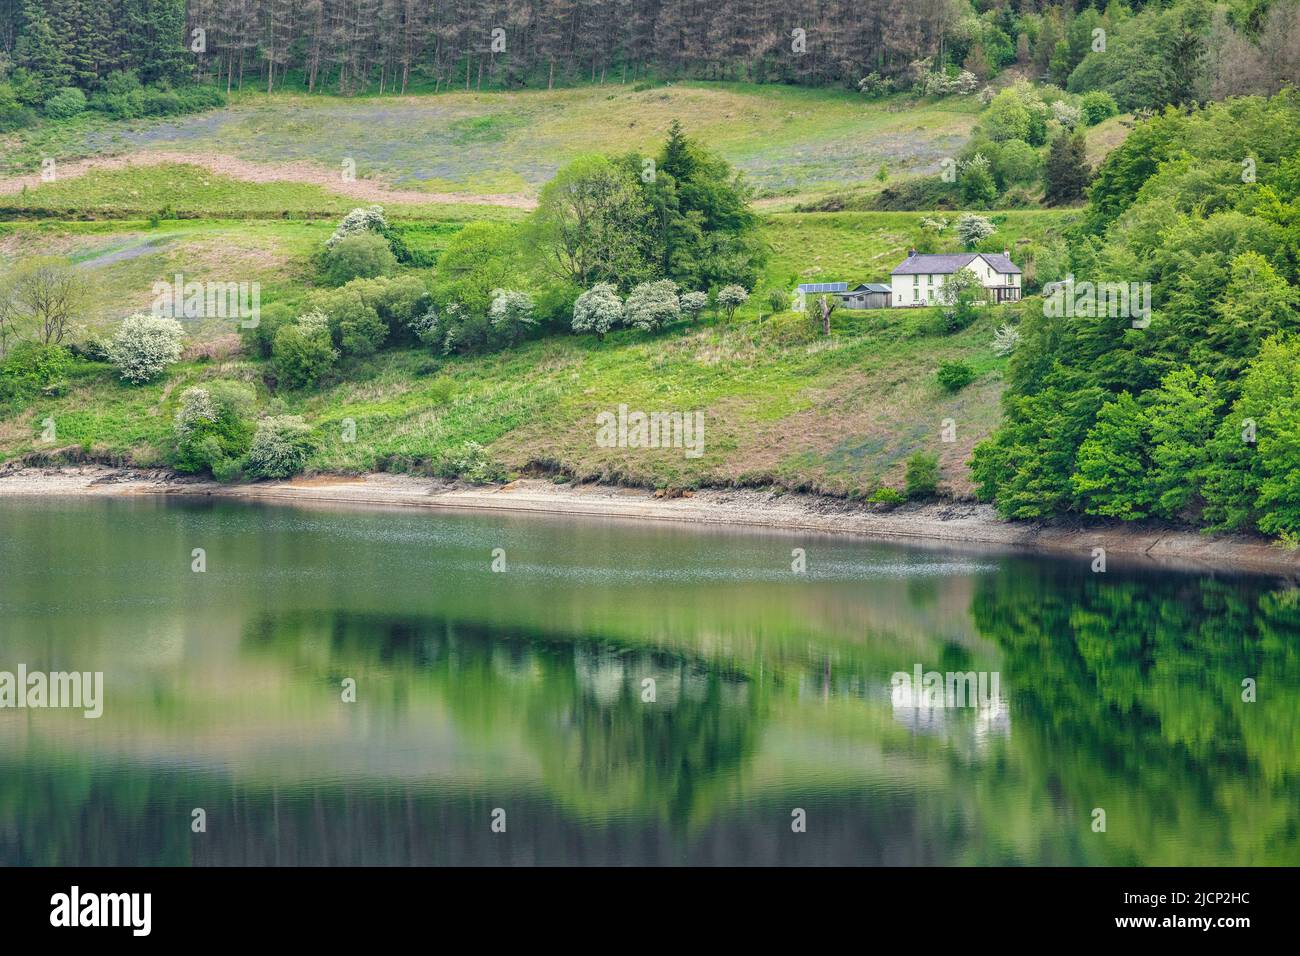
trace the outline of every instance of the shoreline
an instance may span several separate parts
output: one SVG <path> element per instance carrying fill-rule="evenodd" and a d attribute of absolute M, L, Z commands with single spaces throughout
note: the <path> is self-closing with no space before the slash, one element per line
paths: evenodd
<path fill-rule="evenodd" d="M 753 489 L 703 489 L 679 498 L 658 497 L 648 490 L 601 485 L 558 485 L 544 479 L 526 478 L 501 486 L 474 487 L 422 477 L 382 473 L 359 476 L 316 476 L 247 485 L 228 485 L 165 471 L 93 465 L 68 465 L 0 470 L 0 497 L 125 497 L 141 495 L 174 495 L 276 503 L 401 507 L 673 522 L 705 526 L 716 525 L 855 536 L 878 540 L 1044 554 L 1092 562 L 1092 548 L 1101 547 L 1120 564 L 1205 572 L 1244 572 L 1283 575 L 1300 581 L 1300 551 L 1289 552 L 1260 538 L 1241 535 L 1212 537 L 1188 530 L 1157 530 L 1110 526 L 1078 527 L 1008 522 L 998 518 L 990 505 L 962 502 L 941 502 L 877 511 L 859 503 L 830 497 Z"/>

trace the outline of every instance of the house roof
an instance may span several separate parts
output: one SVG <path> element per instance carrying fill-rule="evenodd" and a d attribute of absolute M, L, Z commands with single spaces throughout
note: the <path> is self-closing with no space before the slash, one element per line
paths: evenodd
<path fill-rule="evenodd" d="M 869 283 L 865 284 L 861 284 L 854 289 L 853 292 L 892 293 L 892 287 L 888 285 L 879 283 Z"/>
<path fill-rule="evenodd" d="M 892 270 L 892 275 L 931 274 L 952 274 L 967 266 L 974 260 L 981 257 L 996 271 L 1001 274 L 1019 274 L 1022 270 L 1013 263 L 1007 255 L 986 253 L 963 253 L 959 254 L 913 254 Z"/>
<path fill-rule="evenodd" d="M 842 292 L 848 291 L 848 282 L 827 282 L 823 283 L 808 283 L 797 285 L 796 292 L 811 293 Z"/>

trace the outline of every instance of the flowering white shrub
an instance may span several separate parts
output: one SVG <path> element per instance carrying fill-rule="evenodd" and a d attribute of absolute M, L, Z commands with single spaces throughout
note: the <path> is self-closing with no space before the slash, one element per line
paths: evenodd
<path fill-rule="evenodd" d="M 749 299 L 749 294 L 742 286 L 733 284 L 722 287 L 717 294 L 717 306 L 726 312 L 727 320 L 731 320 L 736 309 Z"/>
<path fill-rule="evenodd" d="M 119 370 L 123 379 L 137 384 L 149 381 L 160 375 L 167 367 L 179 360 L 182 350 L 183 329 L 175 319 L 138 314 L 124 319 L 108 348 L 110 359 Z"/>
<path fill-rule="evenodd" d="M 974 214 L 967 213 L 959 217 L 957 224 L 958 237 L 965 246 L 972 247 L 995 232 L 995 226 L 988 218 Z"/>
<path fill-rule="evenodd" d="M 325 243 L 326 249 L 331 249 L 344 238 L 369 231 L 381 234 L 387 234 L 388 225 L 381 205 L 372 206 L 355 208 L 346 215 L 329 239 Z"/>
<path fill-rule="evenodd" d="M 627 324 L 643 331 L 655 331 L 663 326 L 680 318 L 681 310 L 675 281 L 665 279 L 641 284 L 635 287 L 629 295 L 625 307 L 625 312 Z"/>
<path fill-rule="evenodd" d="M 683 293 L 679 298 L 679 305 L 682 314 L 691 320 L 695 320 L 704 310 L 708 305 L 708 296 L 706 292 L 695 291 Z"/>
<path fill-rule="evenodd" d="M 435 346 L 441 343 L 442 339 L 443 328 L 436 308 L 431 306 L 423 314 L 411 318 L 406 324 L 411 331 L 421 342 Z"/>
<path fill-rule="evenodd" d="M 200 386 L 195 386 L 187 389 L 182 393 L 180 406 L 174 418 L 174 430 L 179 442 L 186 442 L 199 426 L 212 422 L 217 418 L 217 408 L 208 389 Z"/>
<path fill-rule="evenodd" d="M 587 332 L 594 332 L 598 337 L 602 337 L 622 320 L 624 313 L 624 305 L 614 285 L 609 283 L 598 283 L 577 297 L 574 305 L 572 327 L 574 333 Z"/>
<path fill-rule="evenodd" d="M 943 72 L 929 72 L 917 84 L 917 91 L 927 96 L 954 95 L 968 95 L 975 91 L 979 84 L 979 80 L 973 73 L 963 70 L 955 77 Z"/>
<path fill-rule="evenodd" d="M 537 320 L 534 314 L 534 302 L 529 294 L 519 291 L 499 288 L 492 291 L 493 300 L 489 308 L 489 319 L 494 326 L 507 332 L 513 341 L 518 339 L 524 330 L 535 325 Z"/>
<path fill-rule="evenodd" d="M 1056 100 L 1051 105 L 1052 116 L 1067 129 L 1072 130 L 1081 122 L 1082 113 L 1079 107 L 1073 106 L 1061 100 Z"/>
<path fill-rule="evenodd" d="M 993 341 L 993 352 L 999 356 L 1006 357 L 1012 354 L 1020 342 L 1021 336 L 1017 329 L 1005 325 L 996 330 Z"/>
<path fill-rule="evenodd" d="M 879 73 L 874 71 L 858 81 L 859 92 L 872 99 L 878 98 L 893 92 L 896 87 L 894 81 L 888 78 L 882 78 Z"/>

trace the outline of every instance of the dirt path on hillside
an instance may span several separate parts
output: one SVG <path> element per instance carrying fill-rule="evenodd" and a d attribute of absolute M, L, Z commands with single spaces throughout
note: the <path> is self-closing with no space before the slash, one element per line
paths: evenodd
<path fill-rule="evenodd" d="M 536 207 L 536 198 L 523 194 L 445 193 L 393 188 L 377 181 L 362 179 L 344 182 L 338 173 L 310 163 L 256 163 L 232 157 L 203 153 L 149 150 L 108 157 L 98 157 L 57 164 L 58 179 L 74 179 L 93 171 L 108 171 L 166 164 L 185 164 L 203 168 L 214 174 L 252 183 L 291 182 L 312 184 L 366 203 L 424 204 L 429 203 L 457 203 L 508 207 L 529 210 Z M 0 180 L 0 195 L 20 193 L 24 188 L 34 189 L 42 185 L 40 173 Z"/>
<path fill-rule="evenodd" d="M 1250 571 L 1300 578 L 1300 552 L 1281 549 L 1261 538 L 1245 536 L 1209 536 L 1190 531 L 1145 529 L 1116 526 L 1068 527 L 1001 521 L 989 505 L 961 502 L 910 505 L 886 512 L 843 499 L 754 489 L 704 489 L 680 498 L 661 498 L 649 491 L 602 485 L 561 486 L 542 479 L 522 479 L 503 486 L 474 487 L 405 475 L 319 476 L 245 485 L 226 485 L 166 471 L 83 465 L 36 467 L 13 463 L 0 469 L 0 497 L 179 495 L 331 507 L 381 506 L 507 512 L 610 520 L 669 521 L 687 524 L 743 526 L 806 533 L 841 534 L 987 552 L 1053 554 L 1091 567 L 1094 548 L 1104 547 L 1112 564 L 1157 566 L 1204 573 Z"/>

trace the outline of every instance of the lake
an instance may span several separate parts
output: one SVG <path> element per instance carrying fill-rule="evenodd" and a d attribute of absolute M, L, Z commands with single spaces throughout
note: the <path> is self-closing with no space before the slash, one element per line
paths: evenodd
<path fill-rule="evenodd" d="M 103 672 L 102 717 L 71 708 L 0 708 L 0 865 L 453 864 L 1272 865 L 1300 863 L 1300 592 L 1277 579 L 1122 568 L 1092 573 L 1090 554 L 1074 560 L 896 546 L 843 537 L 527 516 L 139 499 L 0 499 L 0 672 Z"/>

